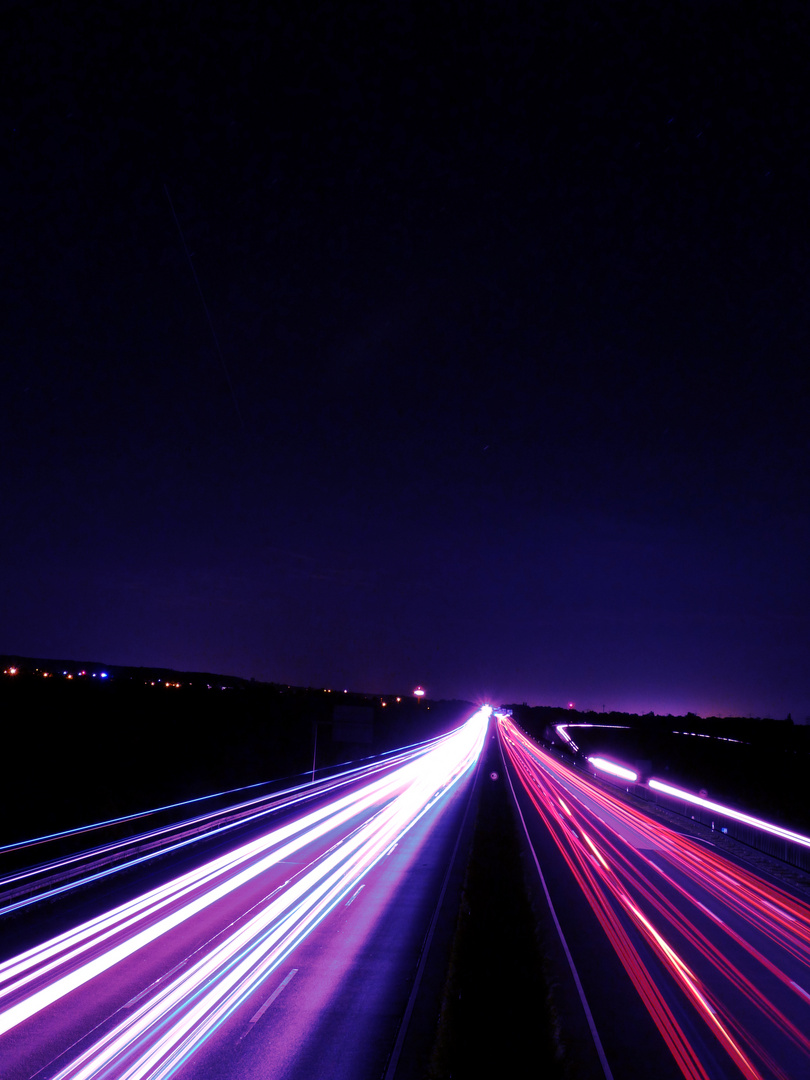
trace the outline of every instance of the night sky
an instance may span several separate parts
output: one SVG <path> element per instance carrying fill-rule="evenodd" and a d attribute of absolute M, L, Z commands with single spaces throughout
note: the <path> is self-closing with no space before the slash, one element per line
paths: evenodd
<path fill-rule="evenodd" d="M 306 685 L 396 693 L 422 682 L 430 695 L 657 712 L 807 717 L 810 712 L 809 398 L 810 16 L 805 2 L 579 2 L 155 3 L 85 1 L 9 5 L 4 34 L 2 128 L 2 389 L 0 393 L 0 652 L 213 671 Z"/>

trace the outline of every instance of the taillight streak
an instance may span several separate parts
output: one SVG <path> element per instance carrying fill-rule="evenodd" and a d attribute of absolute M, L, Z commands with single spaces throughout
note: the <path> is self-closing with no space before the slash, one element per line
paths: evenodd
<path fill-rule="evenodd" d="M 810 1063 L 810 1042 L 803 1025 L 795 1023 L 769 998 L 767 990 L 746 976 L 728 954 L 728 946 L 715 945 L 686 914 L 693 904 L 718 932 L 742 951 L 805 1006 L 808 995 L 786 969 L 764 954 L 748 936 L 709 908 L 690 891 L 691 882 L 777 945 L 789 957 L 810 971 L 810 909 L 800 901 L 713 852 L 651 820 L 542 751 L 503 718 L 498 724 L 503 746 L 521 782 L 604 929 L 685 1076 L 698 1077 L 705 1073 L 682 1028 L 674 1020 L 639 952 L 613 909 L 615 905 L 629 918 L 692 1003 L 742 1073 L 751 1080 L 764 1075 L 786 1076 L 762 1041 L 724 1003 L 725 986 L 745 996 L 764 1019 Z M 688 943 L 712 974 L 712 990 L 683 959 L 675 940 Z M 657 855 L 654 860 L 631 845 L 620 826 L 634 830 L 642 847 L 651 846 Z M 659 858 L 678 870 L 677 877 L 659 865 Z M 657 882 L 674 891 L 677 902 L 659 888 Z"/>

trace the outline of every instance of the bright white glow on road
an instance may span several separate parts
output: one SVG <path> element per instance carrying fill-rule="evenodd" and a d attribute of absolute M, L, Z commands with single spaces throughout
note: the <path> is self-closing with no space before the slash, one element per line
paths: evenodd
<path fill-rule="evenodd" d="M 802 846 L 810 848 L 810 837 L 787 829 L 716 802 L 704 798 L 696 794 L 664 782 L 651 778 L 648 783 L 649 788 L 711 811 L 728 818 L 745 824 Z"/>
<path fill-rule="evenodd" d="M 628 768 L 601 757 L 595 756 L 588 758 L 589 763 L 599 770 L 631 782 L 636 782 L 638 779 L 638 774 L 634 771 Z"/>
<path fill-rule="evenodd" d="M 146 1080 L 168 1077 L 257 987 L 393 846 L 472 768 L 481 752 L 492 710 L 485 705 L 460 729 L 396 756 L 384 776 L 376 775 L 377 763 L 368 767 L 373 779 L 244 845 L 142 896 L 0 965 L 0 1035 L 62 1000 L 67 993 L 92 981 L 125 959 L 292 856 L 302 867 L 247 922 L 238 922 L 188 968 L 156 986 L 140 1005 L 59 1073 L 60 1080 L 83 1080 L 112 1076 Z"/>

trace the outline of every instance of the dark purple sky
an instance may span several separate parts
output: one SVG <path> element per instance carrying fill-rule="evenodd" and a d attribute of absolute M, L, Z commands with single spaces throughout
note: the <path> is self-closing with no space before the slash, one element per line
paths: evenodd
<path fill-rule="evenodd" d="M 0 554 L 0 651 L 224 672 L 303 684 L 398 692 L 421 681 L 433 695 L 656 711 L 807 716 L 810 711 L 808 536 L 808 344 L 810 121 L 805 95 L 810 26 L 806 5 L 773 0 L 754 18 L 735 3 L 588 3 L 142 4 L 17 4 L 3 67 L 14 88 L 3 107 L 3 389 L 0 395 Z M 219 347 L 211 335 L 190 264 L 198 277 Z"/>

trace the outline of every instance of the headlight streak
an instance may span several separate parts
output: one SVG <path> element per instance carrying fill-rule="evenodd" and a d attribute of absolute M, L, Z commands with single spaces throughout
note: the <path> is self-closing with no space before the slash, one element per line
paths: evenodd
<path fill-rule="evenodd" d="M 539 749 L 509 722 L 499 718 L 499 730 L 505 750 L 522 783 L 594 911 L 685 1077 L 706 1077 L 706 1070 L 655 983 L 655 972 L 650 972 L 618 914 L 623 911 L 718 1039 L 741 1074 L 749 1078 L 799 1076 L 778 1063 L 772 1050 L 736 1012 L 735 993 L 755 1009 L 783 1054 L 798 1054 L 806 1074 L 810 1068 L 810 1040 L 806 1034 L 808 993 L 795 978 L 800 964 L 806 982 L 810 973 L 810 909 L 800 901 L 693 840 L 654 822 Z M 762 979 L 748 977 L 733 959 L 737 951 L 759 967 L 780 989 L 779 1005 L 772 1000 Z M 709 971 L 710 986 L 685 962 L 675 939 L 683 941 L 700 959 L 699 969 Z M 780 960 L 770 959 L 754 941 L 759 934 L 779 949 Z M 730 914 L 723 919 L 693 893 L 707 893 Z M 625 829 L 635 830 L 640 846 L 654 849 L 650 852 L 638 851 L 626 840 Z M 710 919 L 712 938 L 700 930 L 700 918 Z M 728 944 L 714 944 L 717 935 L 724 935 Z M 795 1049 L 787 1052 L 781 1039 Z M 698 909 L 690 919 L 690 906 Z M 661 932 L 664 922 L 672 929 Z"/>
<path fill-rule="evenodd" d="M 803 847 L 810 847 L 810 837 L 785 828 L 756 817 L 704 798 L 696 794 L 651 777 L 648 783 L 649 788 L 719 814 Z"/>
<path fill-rule="evenodd" d="M 61 966 L 67 966 L 84 953 L 95 952 L 99 945 L 126 931 L 128 935 L 115 947 L 92 959 L 83 968 L 70 970 L 61 980 L 53 982 L 15 1007 L 0 1014 L 0 1034 L 59 997 L 94 977 L 268 869 L 373 805 L 380 799 L 388 798 L 399 785 L 399 773 L 365 786 L 362 799 L 352 794 L 307 815 L 145 894 L 141 897 L 0 965 L 0 999 Z M 149 922 L 156 914 L 192 894 L 198 894 L 181 907 L 172 910 L 156 923 Z M 138 934 L 131 933 L 138 923 L 147 924 Z M 250 861 L 265 853 L 259 861 Z"/>
<path fill-rule="evenodd" d="M 592 766 L 596 769 L 625 780 L 632 782 L 636 782 L 639 778 L 636 772 L 624 766 L 604 758 L 597 756 L 592 756 L 587 759 Z"/>
<path fill-rule="evenodd" d="M 52 841 L 72 836 L 84 835 L 126 822 L 142 819 L 163 812 L 176 809 L 258 787 L 267 786 L 263 783 L 255 783 L 247 786 L 210 794 L 150 809 L 127 815 L 109 819 L 86 826 L 81 826 L 19 841 L 0 846 L 0 854 L 11 851 L 42 845 Z"/>
<path fill-rule="evenodd" d="M 302 784 L 150 831 L 23 869 L 0 878 L 0 892 L 11 898 L 21 895 L 26 897 L 0 906 L 0 917 L 132 868 L 154 858 L 157 850 L 164 855 L 223 833 L 321 796 L 326 792 L 353 784 L 360 778 L 367 778 L 377 772 L 390 770 L 392 764 L 425 752 L 423 744 L 400 752 L 396 756 L 343 771 L 336 776 Z M 63 837 L 80 835 L 185 805 L 181 803 L 117 819 L 0 848 L 0 853 L 36 846 Z M 146 853 L 127 859 L 127 851 L 132 849 Z M 171 844 L 172 833 L 183 836 Z M 105 865 L 105 869 L 95 870 L 100 865 Z M 88 872 L 81 871 L 89 863 Z M 66 884 L 54 884 L 69 879 Z"/>
<path fill-rule="evenodd" d="M 220 874 L 228 873 L 238 864 L 244 862 L 290 837 L 311 827 L 316 823 L 351 805 L 355 795 L 349 792 L 345 797 L 266 834 L 258 840 L 245 844 L 146 894 L 27 952 L 0 964 L 0 999 L 5 995 L 1 985 L 19 971 L 26 968 L 32 970 L 36 962 L 47 960 L 58 954 L 60 948 L 69 947 L 72 941 L 87 940 L 94 931 L 102 933 L 117 925 L 119 929 L 126 929 L 132 924 L 119 922 L 138 912 L 140 917 L 152 915 L 155 909 L 152 905 L 165 905 L 180 898 L 193 889 L 206 884 Z M 394 769 L 421 758 L 434 744 L 421 744 L 386 761 L 384 775 L 378 782 L 378 788 L 368 787 L 368 778 L 381 770 L 377 762 L 360 771 L 360 778 L 366 780 L 365 793 L 382 792 Z M 311 783 L 289 792 L 283 807 L 286 811 L 305 799 L 313 789 Z M 331 791 L 358 781 L 358 770 L 352 769 L 329 781 L 326 790 Z M 89 947 L 99 943 L 97 938 L 89 941 Z"/>
<path fill-rule="evenodd" d="M 99 945 L 128 933 L 117 945 L 92 958 L 81 968 L 71 968 L 62 978 L 50 983 L 13 1008 L 0 1013 L 0 1034 L 116 964 L 283 860 L 385 799 L 392 797 L 411 777 L 412 771 L 422 763 L 417 759 L 386 776 L 365 786 L 359 794 L 350 794 L 145 894 L 141 897 L 0 965 L 0 1000 L 59 967 L 67 967 L 83 953 L 95 953 Z M 157 922 L 150 921 L 169 906 L 175 907 Z M 178 908 L 173 906 L 193 893 L 193 898 Z M 140 932 L 132 933 L 138 923 L 145 924 Z"/>
<path fill-rule="evenodd" d="M 0 993 L 18 998 L 0 1016 L 1 1034 L 120 961 L 282 859 L 357 819 L 363 819 L 261 904 L 259 909 L 193 964 L 153 990 L 137 1008 L 57 1075 L 72 1080 L 114 1076 L 116 1080 L 167 1077 L 227 1018 L 396 843 L 474 765 L 484 743 L 490 711 L 485 706 L 460 729 L 423 747 L 389 773 L 290 824 L 108 914 L 0 966 L 0 978 L 7 980 Z M 31 982 L 37 983 L 26 996 L 19 996 Z"/>

